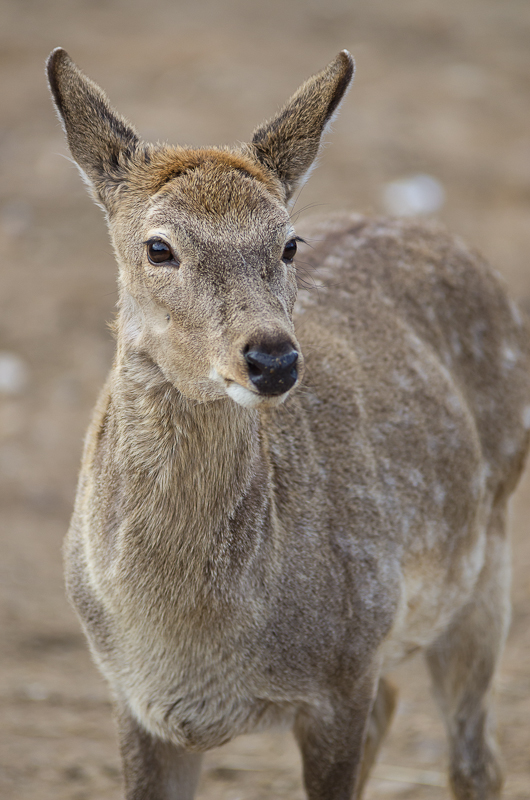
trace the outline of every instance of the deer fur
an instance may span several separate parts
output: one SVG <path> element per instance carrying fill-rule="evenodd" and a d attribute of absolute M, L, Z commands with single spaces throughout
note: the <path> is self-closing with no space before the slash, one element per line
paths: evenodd
<path fill-rule="evenodd" d="M 75 509 L 65 548 L 67 587 L 98 665 L 110 685 L 115 702 L 128 800 L 192 800 L 204 752 L 237 736 L 281 722 L 291 724 L 302 754 L 305 786 L 310 800 L 358 799 L 395 706 L 395 693 L 384 675 L 418 648 L 424 651 L 449 737 L 451 786 L 457 800 L 489 800 L 500 797 L 501 775 L 489 726 L 489 690 L 508 627 L 510 571 L 505 507 L 521 473 L 530 429 L 529 331 L 498 279 L 480 257 L 434 224 L 340 214 L 310 221 L 296 233 L 286 206 L 314 163 L 323 136 L 353 77 L 353 60 L 346 50 L 302 86 L 274 119 L 257 128 L 249 145 L 196 149 L 145 144 L 61 48 L 47 62 L 51 90 L 73 156 L 96 201 L 104 208 L 119 266 L 116 357 L 87 434 Z M 298 241 L 299 294 L 292 253 Z M 257 378 L 250 353 L 266 365 Z"/>

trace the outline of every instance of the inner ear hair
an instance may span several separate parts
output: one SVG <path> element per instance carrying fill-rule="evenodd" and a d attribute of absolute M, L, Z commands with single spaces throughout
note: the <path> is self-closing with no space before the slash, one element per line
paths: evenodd
<path fill-rule="evenodd" d="M 113 110 L 104 92 L 98 85 L 83 74 L 62 48 L 56 48 L 51 54 L 47 63 L 48 81 L 57 112 L 63 126 L 72 156 L 86 177 L 98 201 L 106 205 L 107 195 L 117 182 L 124 179 L 128 163 L 140 144 L 140 140 L 135 130 L 123 117 Z"/>
<path fill-rule="evenodd" d="M 304 83 L 275 117 L 257 128 L 253 134 L 251 147 L 258 160 L 279 178 L 284 188 L 286 202 L 290 199 L 296 190 L 306 179 L 319 151 L 323 135 L 336 113 L 353 79 L 355 69 L 353 57 L 345 49 L 323 70 Z"/>

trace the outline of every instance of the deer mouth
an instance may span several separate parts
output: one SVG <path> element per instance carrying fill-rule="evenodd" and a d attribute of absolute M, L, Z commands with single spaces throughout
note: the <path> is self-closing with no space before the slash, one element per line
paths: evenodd
<path fill-rule="evenodd" d="M 235 402 L 244 407 L 251 408 L 265 407 L 269 408 L 281 405 L 286 399 L 290 392 L 290 389 L 281 394 L 268 395 L 259 393 L 241 385 L 234 381 L 231 381 L 226 388 L 226 392 Z"/>
<path fill-rule="evenodd" d="M 213 367 L 209 376 L 218 386 L 222 386 L 226 395 L 239 405 L 248 408 L 271 408 L 282 404 L 287 398 L 290 393 L 292 386 L 288 389 L 280 393 L 268 394 L 246 386 L 233 379 L 225 377 Z"/>

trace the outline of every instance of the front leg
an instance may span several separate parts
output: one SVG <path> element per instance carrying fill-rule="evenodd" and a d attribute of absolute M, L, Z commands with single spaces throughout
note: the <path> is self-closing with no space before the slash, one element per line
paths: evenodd
<path fill-rule="evenodd" d="M 193 800 L 200 774 L 202 754 L 188 752 L 172 744 L 153 737 L 141 727 L 124 707 L 117 709 L 118 724 L 124 776 L 126 800 Z"/>
<path fill-rule="evenodd" d="M 373 703 L 374 681 L 367 681 L 364 686 L 356 688 L 352 696 L 336 695 L 331 702 L 331 706 L 324 710 L 315 708 L 305 708 L 298 713 L 295 722 L 294 731 L 302 756 L 304 783 L 309 800 L 351 800 L 358 797 L 357 789 L 360 785 L 361 767 L 367 725 Z"/>

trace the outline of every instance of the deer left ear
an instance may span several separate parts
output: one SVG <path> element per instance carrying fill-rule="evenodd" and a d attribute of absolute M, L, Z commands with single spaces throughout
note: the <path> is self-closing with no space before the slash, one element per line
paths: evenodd
<path fill-rule="evenodd" d="M 136 151 L 140 141 L 134 129 L 123 117 L 113 110 L 103 90 L 82 73 L 62 48 L 56 48 L 49 57 L 47 63 L 48 80 L 58 115 L 63 125 L 71 153 L 91 188 L 95 200 L 109 210 L 117 190 L 127 177 L 129 161 Z"/>
<path fill-rule="evenodd" d="M 303 184 L 318 153 L 324 132 L 338 111 L 341 102 L 352 81 L 354 73 L 354 61 L 349 52 L 344 50 L 323 71 L 312 77 L 302 85 L 276 117 L 257 128 L 253 135 L 251 147 L 255 155 L 262 164 L 276 175 L 284 186 L 286 202 L 291 199 L 296 189 Z"/>

